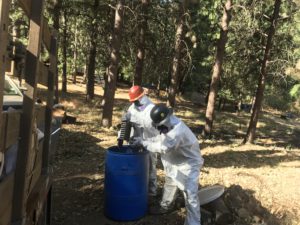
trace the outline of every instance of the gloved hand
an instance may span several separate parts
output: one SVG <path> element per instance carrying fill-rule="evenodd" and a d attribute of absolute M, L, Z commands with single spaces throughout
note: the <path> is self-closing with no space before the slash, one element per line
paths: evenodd
<path fill-rule="evenodd" d="M 146 141 L 142 141 L 142 143 L 141 143 L 144 148 L 147 149 L 147 147 L 150 143 L 151 142 L 144 140 Z"/>
<path fill-rule="evenodd" d="M 143 139 L 140 137 L 133 137 L 132 139 L 131 137 L 130 143 L 132 146 L 141 147 L 143 146 L 142 142 L 143 144 Z"/>
<path fill-rule="evenodd" d="M 117 142 L 118 142 L 118 146 L 120 149 L 123 145 L 123 139 L 119 139 L 118 137 Z"/>

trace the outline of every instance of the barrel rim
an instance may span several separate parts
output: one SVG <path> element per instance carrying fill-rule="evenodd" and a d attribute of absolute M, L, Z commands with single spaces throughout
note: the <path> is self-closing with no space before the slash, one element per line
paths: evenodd
<path fill-rule="evenodd" d="M 134 150 L 131 152 L 125 151 L 123 152 L 121 151 L 119 146 L 112 146 L 108 148 L 107 151 L 112 154 L 121 155 L 139 155 L 137 154 L 141 155 L 148 154 L 148 151 L 146 150 L 140 151 Z M 124 145 L 120 148 L 133 149 L 132 146 L 128 145 Z M 118 151 L 117 151 L 114 149 L 118 149 Z"/>

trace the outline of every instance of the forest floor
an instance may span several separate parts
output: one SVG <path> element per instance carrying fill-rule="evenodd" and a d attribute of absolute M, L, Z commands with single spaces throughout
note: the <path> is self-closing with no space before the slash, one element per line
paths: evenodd
<path fill-rule="evenodd" d="M 215 135 L 212 140 L 205 140 L 201 138 L 200 133 L 204 123 L 204 116 L 205 108 L 197 106 L 182 98 L 178 98 L 178 105 L 175 114 L 187 124 L 200 139 L 201 151 L 205 161 L 201 174 L 200 183 L 202 187 L 217 184 L 225 185 L 226 189 L 223 198 L 225 202 L 230 209 L 236 225 L 300 225 L 300 120 L 296 118 L 287 120 L 281 119 L 279 113 L 264 111 L 263 116 L 258 125 L 258 138 L 255 145 L 241 145 L 242 138 L 245 133 L 250 114 L 244 113 L 238 116 L 233 112 L 217 112 L 214 125 Z M 117 222 L 109 220 L 103 215 L 104 191 L 104 162 L 105 152 L 107 148 L 116 144 L 117 130 L 116 126 L 120 121 L 122 111 L 128 104 L 127 95 L 128 87 L 119 87 L 116 93 L 113 122 L 114 126 L 109 129 L 101 127 L 101 103 L 103 91 L 101 87 L 96 87 L 96 99 L 89 103 L 85 102 L 85 84 L 80 84 L 75 85 L 68 83 L 68 94 L 61 96 L 61 103 L 65 105 L 68 113 L 77 116 L 76 124 L 64 124 L 61 131 L 59 146 L 54 157 L 54 165 L 53 212 L 52 217 L 53 225 L 155 225 L 169 225 L 184 224 L 185 208 L 179 205 L 172 213 L 160 216 L 148 215 L 138 221 L 130 222 Z M 158 168 L 159 190 L 161 191 L 164 178 L 163 167 Z M 157 102 L 162 100 L 150 95 L 151 99 Z M 159 201 L 160 196 L 154 200 Z"/>

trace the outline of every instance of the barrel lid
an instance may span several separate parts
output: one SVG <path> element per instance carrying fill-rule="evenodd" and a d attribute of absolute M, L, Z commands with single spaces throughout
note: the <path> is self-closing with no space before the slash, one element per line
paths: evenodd
<path fill-rule="evenodd" d="M 116 146 L 112 146 L 107 149 L 110 153 L 117 154 L 144 154 L 148 152 L 149 151 L 144 150 L 143 148 L 130 145 L 123 145 L 122 147 Z"/>
<path fill-rule="evenodd" d="M 202 188 L 198 191 L 199 201 L 200 199 L 200 204 L 203 205 L 211 202 L 219 198 L 224 192 L 224 186 L 220 185 L 212 185 L 214 186 L 210 186 L 203 188 Z"/>

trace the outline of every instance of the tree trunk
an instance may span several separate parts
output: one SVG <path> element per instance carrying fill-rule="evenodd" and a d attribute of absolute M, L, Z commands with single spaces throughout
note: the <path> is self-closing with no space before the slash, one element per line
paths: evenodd
<path fill-rule="evenodd" d="M 57 0 L 55 3 L 53 13 L 53 26 L 56 31 L 59 32 L 60 24 L 60 20 L 61 4 L 61 0 Z M 59 87 L 58 76 L 58 72 L 56 72 L 55 75 L 55 98 L 54 102 L 56 105 L 59 101 Z M 57 38 L 57 50 L 59 47 L 59 36 L 61 35 L 58 35 Z M 56 71 L 58 71 L 57 64 L 56 66 Z"/>
<path fill-rule="evenodd" d="M 104 95 L 105 97 L 106 95 L 108 87 L 109 89 L 108 80 L 109 68 L 111 59 L 112 45 L 112 40 L 110 37 L 110 40 L 107 46 L 107 52 L 110 53 L 106 55 L 104 63 L 105 68 L 104 77 L 104 91 L 103 98 L 101 104 L 102 107 L 104 107 L 105 101 Z M 116 11 L 111 8 L 113 7 L 109 7 L 109 12 L 108 10 L 107 15 L 109 15 L 110 20 L 109 27 L 106 28 L 109 30 L 114 30 L 115 22 L 114 18 L 116 13 L 114 12 Z"/>
<path fill-rule="evenodd" d="M 223 15 L 221 20 L 221 24 L 220 37 L 218 41 L 217 48 L 215 64 L 214 63 L 212 78 L 210 86 L 210 90 L 209 92 L 207 105 L 206 114 L 205 135 L 207 136 L 211 136 L 212 129 L 214 116 L 214 111 L 216 99 L 217 96 L 219 83 L 222 69 L 222 65 L 225 52 L 225 47 L 227 40 L 228 29 L 231 18 L 231 4 L 232 4 L 231 0 L 227 0 L 225 4 Z"/>
<path fill-rule="evenodd" d="M 134 80 L 134 85 L 141 85 L 142 81 L 142 76 L 143 66 L 145 55 L 145 35 L 147 27 L 147 9 L 149 4 L 149 0 L 142 0 L 141 10 L 141 14 L 138 18 L 139 28 L 139 33 L 137 42 L 138 42 L 137 46 L 138 46 L 136 58 L 136 64 Z"/>
<path fill-rule="evenodd" d="M 77 80 L 76 78 L 77 74 L 77 53 L 78 55 L 77 48 L 78 41 L 77 32 L 78 34 L 77 29 L 77 22 L 75 17 L 75 29 L 74 38 L 75 36 L 74 41 L 74 45 L 73 60 L 74 69 L 73 76 L 73 84 L 76 84 Z"/>
<path fill-rule="evenodd" d="M 172 68 L 171 73 L 171 81 L 168 92 L 168 96 L 167 105 L 173 107 L 175 106 L 175 99 L 178 87 L 178 80 L 180 73 L 180 66 L 182 55 L 181 53 L 183 48 L 183 39 L 185 35 L 186 30 L 184 26 L 186 14 L 187 0 L 185 0 L 180 4 L 179 9 L 179 18 L 177 22 L 176 34 L 175 39 L 175 54 L 173 60 Z"/>
<path fill-rule="evenodd" d="M 124 9 L 124 0 L 119 0 L 116 7 L 115 17 L 114 30 L 112 38 L 111 53 L 110 60 L 110 64 L 108 69 L 107 80 L 107 85 L 104 97 L 103 113 L 102 118 L 102 125 L 105 127 L 110 127 L 112 124 L 112 115 L 114 103 L 114 99 L 116 86 L 116 83 L 118 67 L 120 59 L 120 51 L 122 32 L 122 28 Z"/>
<path fill-rule="evenodd" d="M 91 30 L 90 37 L 90 44 L 89 57 L 87 73 L 87 81 L 86 90 L 87 94 L 86 98 L 88 101 L 94 99 L 94 95 L 95 75 L 96 56 L 97 50 L 97 42 L 98 32 L 97 25 L 92 21 L 95 21 L 97 17 L 98 12 L 99 0 L 95 0 L 93 10 L 94 8 L 93 14 L 93 18 L 92 18 L 90 30 Z"/>
<path fill-rule="evenodd" d="M 272 46 L 272 39 L 275 33 L 275 29 L 278 17 L 279 17 L 279 13 L 281 2 L 281 0 L 275 0 L 274 7 L 273 15 L 271 20 L 271 24 L 269 30 L 269 32 L 267 38 L 267 42 L 265 48 L 264 57 L 261 64 L 260 75 L 258 80 L 258 84 L 253 110 L 246 135 L 243 141 L 243 143 L 250 142 L 248 143 L 253 143 L 255 139 L 256 128 L 260 111 L 261 111 L 261 109 L 264 93 L 266 78 L 267 61 L 268 61 L 270 55 L 270 51 Z"/>
<path fill-rule="evenodd" d="M 83 83 L 85 83 L 87 82 L 88 66 L 89 64 L 89 59 L 87 58 L 86 57 L 84 68 L 84 69 Z M 89 55 L 88 51 L 86 54 L 87 55 Z"/>
<path fill-rule="evenodd" d="M 87 95 L 86 97 L 88 101 L 93 99 L 94 97 L 94 87 L 95 73 L 96 55 L 96 41 L 91 41 L 91 45 L 89 55 L 89 60 L 87 72 L 87 82 L 86 86 L 87 90 Z"/>
<path fill-rule="evenodd" d="M 219 98 L 218 111 L 221 111 L 221 109 L 223 98 L 221 97 Z"/>
<path fill-rule="evenodd" d="M 158 80 L 156 88 L 156 97 L 159 98 L 160 96 L 161 82 L 161 73 L 159 73 L 158 76 Z"/>
<path fill-rule="evenodd" d="M 67 14 L 66 10 L 64 10 L 63 15 L 64 20 L 63 37 L 63 66 L 62 83 L 62 92 L 66 93 L 67 91 Z"/>

